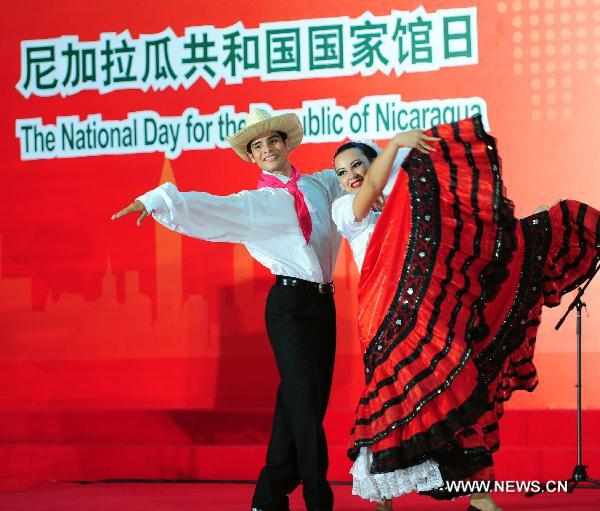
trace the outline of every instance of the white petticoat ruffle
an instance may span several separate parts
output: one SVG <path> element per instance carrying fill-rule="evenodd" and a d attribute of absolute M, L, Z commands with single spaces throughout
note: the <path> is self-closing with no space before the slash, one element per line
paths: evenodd
<path fill-rule="evenodd" d="M 430 459 L 418 465 L 403 469 L 399 469 L 394 472 L 371 474 L 370 469 L 372 462 L 372 453 L 370 447 L 361 447 L 359 454 L 350 471 L 353 478 L 352 494 L 373 501 L 379 501 L 383 499 L 391 499 L 415 491 L 427 491 L 443 487 L 443 480 L 437 463 Z"/>

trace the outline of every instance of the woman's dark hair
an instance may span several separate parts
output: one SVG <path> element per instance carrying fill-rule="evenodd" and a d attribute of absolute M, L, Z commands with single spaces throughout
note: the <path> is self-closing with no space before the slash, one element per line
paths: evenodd
<path fill-rule="evenodd" d="M 366 144 L 361 142 L 350 141 L 345 143 L 339 147 L 334 155 L 333 160 L 341 153 L 349 149 L 355 148 L 360 150 L 367 158 L 370 161 L 374 160 L 378 154 L 372 147 Z"/>
<path fill-rule="evenodd" d="M 277 133 L 285 143 L 288 137 L 286 133 L 281 131 L 277 131 Z M 252 153 L 251 148 L 251 142 L 253 141 L 249 141 L 246 147 L 247 153 Z"/>

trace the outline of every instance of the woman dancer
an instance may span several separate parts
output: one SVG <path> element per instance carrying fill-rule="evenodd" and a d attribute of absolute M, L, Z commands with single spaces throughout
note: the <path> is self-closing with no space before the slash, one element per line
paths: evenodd
<path fill-rule="evenodd" d="M 440 498 L 452 498 L 462 493 L 438 488 L 442 481 L 494 480 L 492 453 L 498 449 L 498 420 L 502 416 L 503 404 L 516 389 L 533 390 L 538 382 L 532 358 L 542 305 L 557 306 L 561 297 L 588 277 L 599 260 L 600 214 L 595 209 L 575 201 L 563 201 L 549 209 L 517 221 L 512 203 L 505 197 L 495 140 L 483 130 L 481 116 L 433 128 L 428 136 L 417 131 L 395 136 L 377 159 L 369 149 L 352 144 L 341 147 L 333 158 L 340 182 L 348 195 L 335 201 L 332 214 L 341 234 L 348 238 L 361 273 L 359 285 L 359 336 L 364 352 L 366 385 L 359 402 L 349 451 L 356 494 L 379 502 L 378 509 L 392 509 L 389 499 L 415 489 Z M 381 213 L 372 210 L 394 165 L 403 167 Z M 472 494 L 470 509 L 498 509 L 488 494 Z M 415 147 L 408 156 L 396 153 L 401 145 Z"/>

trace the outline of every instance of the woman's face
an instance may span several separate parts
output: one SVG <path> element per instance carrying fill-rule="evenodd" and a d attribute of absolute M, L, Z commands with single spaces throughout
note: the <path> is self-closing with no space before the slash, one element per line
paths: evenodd
<path fill-rule="evenodd" d="M 334 160 L 335 170 L 343 190 L 347 193 L 356 194 L 362 184 L 367 171 L 370 165 L 370 161 L 359 148 L 349 148 L 336 156 Z"/>

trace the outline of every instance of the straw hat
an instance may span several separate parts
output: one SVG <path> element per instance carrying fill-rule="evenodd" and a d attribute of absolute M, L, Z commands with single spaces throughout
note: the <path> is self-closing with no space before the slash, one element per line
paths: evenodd
<path fill-rule="evenodd" d="M 287 134 L 288 147 L 288 151 L 291 151 L 299 145 L 303 137 L 303 128 L 296 114 L 290 113 L 273 116 L 265 110 L 257 108 L 250 111 L 247 117 L 245 127 L 227 138 L 233 150 L 244 160 L 250 161 L 247 155 L 247 144 L 255 138 L 265 133 L 273 131 L 280 131 Z"/>

